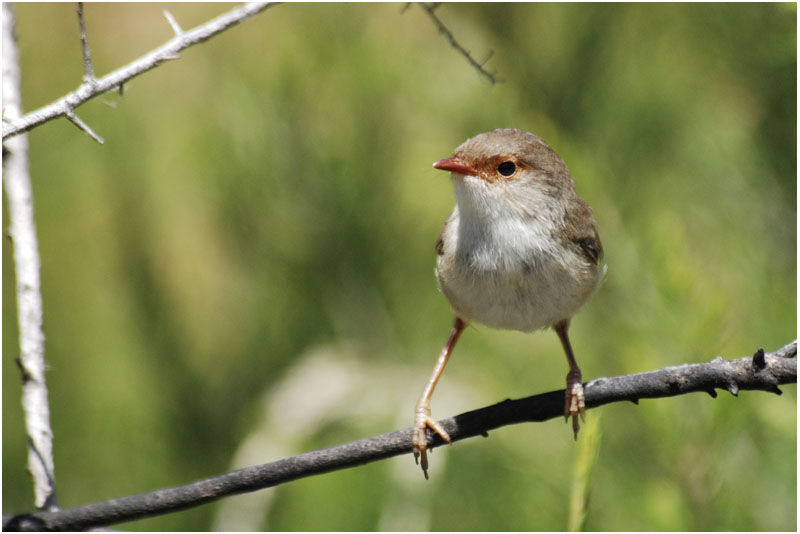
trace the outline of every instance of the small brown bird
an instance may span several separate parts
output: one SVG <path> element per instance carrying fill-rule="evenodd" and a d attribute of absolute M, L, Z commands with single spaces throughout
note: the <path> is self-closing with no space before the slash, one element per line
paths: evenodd
<path fill-rule="evenodd" d="M 472 137 L 457 148 L 453 156 L 434 162 L 434 168 L 451 172 L 457 204 L 445 223 L 436 245 L 438 256 L 436 272 L 440 289 L 448 299 L 455 316 L 453 328 L 416 408 L 412 450 L 427 479 L 427 427 L 431 428 L 447 442 L 451 441 L 447 432 L 431 418 L 430 398 L 453 349 L 464 328 L 473 320 L 491 327 L 529 332 L 548 327 L 556 331 L 564 348 L 570 369 L 566 378 L 565 418 L 571 417 L 576 438 L 579 427 L 578 415 L 585 410 L 581 373 L 574 357 L 568 336 L 569 321 L 596 289 L 605 271 L 601 263 L 603 251 L 591 209 L 575 192 L 575 185 L 563 160 L 539 137 L 520 129 L 498 129 Z"/>

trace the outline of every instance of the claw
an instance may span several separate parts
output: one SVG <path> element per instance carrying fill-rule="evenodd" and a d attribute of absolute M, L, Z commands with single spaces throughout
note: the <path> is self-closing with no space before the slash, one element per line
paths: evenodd
<path fill-rule="evenodd" d="M 585 408 L 585 400 L 581 377 L 581 372 L 575 360 L 571 345 L 567 333 L 569 325 L 569 319 L 557 323 L 553 326 L 560 339 L 565 352 L 570 369 L 566 378 L 565 407 L 565 421 L 571 416 L 575 440 L 576 439 L 579 428 L 578 414 L 583 420 Z"/>
<path fill-rule="evenodd" d="M 451 443 L 451 439 L 443 427 L 430 417 L 430 408 L 428 404 L 421 402 L 417 408 L 415 416 L 415 424 L 412 441 L 415 463 L 421 466 L 426 479 L 428 479 L 428 464 L 427 451 L 428 442 L 427 429 L 429 428 L 435 432 L 447 443 Z"/>
<path fill-rule="evenodd" d="M 576 440 L 579 429 L 580 425 L 578 417 L 582 420 L 585 420 L 585 398 L 580 375 L 576 373 L 569 373 L 567 380 L 567 387 L 565 397 L 565 419 L 567 422 L 571 416 L 572 420 L 572 426 L 574 434 Z"/>

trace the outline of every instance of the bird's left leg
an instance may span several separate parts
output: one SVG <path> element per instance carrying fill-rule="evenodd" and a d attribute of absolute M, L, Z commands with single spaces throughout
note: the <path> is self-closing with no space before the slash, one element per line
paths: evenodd
<path fill-rule="evenodd" d="M 585 400 L 581 372 L 576 362 L 568 336 L 569 320 L 564 320 L 553 326 L 559 337 L 565 352 L 570 368 L 566 378 L 565 411 L 565 420 L 572 416 L 572 423 L 575 439 L 577 439 L 577 435 L 579 428 L 578 414 L 583 419 L 585 410 Z"/>

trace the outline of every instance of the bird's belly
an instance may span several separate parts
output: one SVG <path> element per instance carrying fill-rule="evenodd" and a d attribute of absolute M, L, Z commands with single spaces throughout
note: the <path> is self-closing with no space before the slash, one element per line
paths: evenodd
<path fill-rule="evenodd" d="M 580 269 L 568 269 L 562 262 L 546 259 L 538 262 L 535 268 L 523 263 L 516 266 L 489 270 L 459 267 L 453 263 L 441 262 L 437 267 L 437 276 L 441 290 L 448 299 L 455 313 L 467 320 L 473 320 L 491 327 L 524 331 L 531 331 L 553 325 L 563 320 L 571 318 L 594 291 L 601 277 L 601 271 L 594 266 L 586 264 Z"/>

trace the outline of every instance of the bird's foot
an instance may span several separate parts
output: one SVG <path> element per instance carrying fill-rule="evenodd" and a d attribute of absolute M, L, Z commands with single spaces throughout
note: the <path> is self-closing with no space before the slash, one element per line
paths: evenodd
<path fill-rule="evenodd" d="M 421 400 L 417 406 L 415 416 L 415 423 L 412 440 L 413 452 L 416 461 L 422 468 L 425 478 L 428 479 L 428 468 L 427 449 L 428 443 L 427 432 L 427 428 L 431 428 L 435 432 L 447 443 L 451 442 L 449 435 L 436 421 L 431 418 L 429 402 Z"/>
<path fill-rule="evenodd" d="M 580 372 L 570 371 L 567 376 L 567 384 L 565 396 L 565 421 L 572 417 L 572 426 L 576 440 L 580 424 L 577 416 L 584 420 L 585 406 L 585 401 L 584 392 L 581 380 L 581 376 Z"/>

